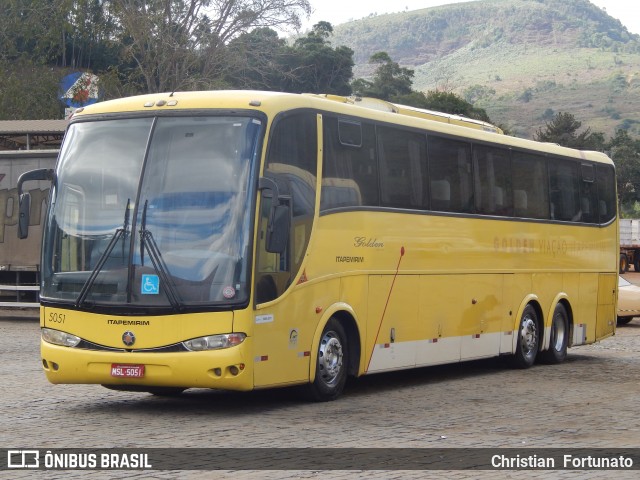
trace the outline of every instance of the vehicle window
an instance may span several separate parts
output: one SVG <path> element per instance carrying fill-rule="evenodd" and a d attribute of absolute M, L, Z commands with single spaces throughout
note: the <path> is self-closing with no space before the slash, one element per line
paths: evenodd
<path fill-rule="evenodd" d="M 600 223 L 606 223 L 615 218 L 617 209 L 616 195 L 615 176 L 614 167 L 607 165 L 597 165 L 596 170 L 596 174 L 598 194 L 598 206 L 597 210 Z"/>
<path fill-rule="evenodd" d="M 333 117 L 325 117 L 323 121 L 324 143 L 323 173 L 320 210 L 326 210 L 334 208 L 360 206 L 379 206 L 378 172 L 375 147 L 375 130 L 372 124 L 360 123 L 360 137 L 356 133 L 356 124 L 352 122 L 346 122 Z M 344 132 L 339 132 L 339 123 L 345 128 Z M 361 146 L 353 145 L 360 140 Z"/>
<path fill-rule="evenodd" d="M 429 135 L 428 142 L 428 154 L 430 189 L 430 206 L 431 210 L 469 213 L 473 211 L 473 190 L 470 148 L 469 143 Z"/>
<path fill-rule="evenodd" d="M 512 157 L 513 193 L 514 216 L 518 217 L 540 219 L 549 219 L 548 179 L 545 158 L 540 156 L 522 152 L 513 152 Z"/>
<path fill-rule="evenodd" d="M 513 211 L 511 180 L 511 173 L 510 156 L 508 150 L 495 147 L 479 146 L 474 146 L 473 151 L 475 194 L 476 212 L 489 215 L 511 216 Z"/>
<path fill-rule="evenodd" d="M 599 223 L 598 200 L 598 195 L 596 179 L 595 177 L 596 171 L 595 165 L 591 164 L 581 164 L 580 167 L 580 216 L 579 221 L 587 223 Z"/>
<path fill-rule="evenodd" d="M 590 209 L 586 198 L 580 198 L 578 170 L 578 163 L 571 161 L 565 161 L 553 158 L 548 162 L 549 174 L 550 196 L 550 215 L 552 220 L 575 221 L 581 221 L 583 214 L 589 215 Z"/>
<path fill-rule="evenodd" d="M 291 227 L 290 242 L 286 251 L 282 253 L 267 252 L 265 243 L 268 220 L 272 201 L 271 192 L 265 191 L 262 197 L 262 208 L 260 214 L 260 234 L 258 238 L 258 256 L 256 280 L 256 302 L 261 303 L 275 299 L 283 293 L 299 270 L 310 238 L 315 208 L 317 173 L 317 126 L 316 114 L 309 112 L 296 112 L 277 119 L 272 129 L 264 174 L 275 179 L 287 189 L 291 199 Z"/>
<path fill-rule="evenodd" d="M 379 127 L 377 131 L 380 172 L 380 183 L 381 205 L 390 207 L 407 208 L 426 208 L 426 202 L 428 198 L 426 194 L 426 135 L 392 128 Z"/>

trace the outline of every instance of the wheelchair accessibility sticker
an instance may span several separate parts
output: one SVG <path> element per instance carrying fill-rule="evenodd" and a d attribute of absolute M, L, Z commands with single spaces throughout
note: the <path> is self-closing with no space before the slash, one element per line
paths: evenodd
<path fill-rule="evenodd" d="M 145 295 L 155 295 L 159 294 L 159 279 L 158 275 L 143 274 L 141 281 L 141 294 Z"/>

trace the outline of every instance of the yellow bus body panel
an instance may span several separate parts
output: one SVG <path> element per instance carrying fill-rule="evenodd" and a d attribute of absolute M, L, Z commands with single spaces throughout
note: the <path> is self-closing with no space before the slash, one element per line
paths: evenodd
<path fill-rule="evenodd" d="M 306 265 L 305 275 L 310 283 L 337 277 L 359 286 L 360 295 L 351 295 L 348 303 L 367 323 L 359 327 L 365 334 L 361 371 L 366 372 L 368 360 L 375 348 L 388 348 L 392 368 L 446 362 L 514 352 L 515 334 L 523 308 L 530 300 L 539 303 L 546 329 L 550 327 L 551 315 L 558 301 L 567 300 L 580 327 L 580 338 L 569 344 L 591 343 L 612 334 L 615 315 L 610 292 L 606 302 L 598 303 L 605 326 L 596 334 L 595 300 L 601 272 L 611 271 L 616 251 L 615 237 L 609 230 L 616 225 L 600 228 L 519 222 L 419 214 L 346 212 L 319 217 L 316 233 L 316 249 Z M 421 352 L 418 344 L 415 353 L 403 358 L 394 343 L 427 341 L 434 354 Z M 490 334 L 512 338 L 482 339 Z M 392 230 L 386 226 L 392 222 L 398 227 Z"/>

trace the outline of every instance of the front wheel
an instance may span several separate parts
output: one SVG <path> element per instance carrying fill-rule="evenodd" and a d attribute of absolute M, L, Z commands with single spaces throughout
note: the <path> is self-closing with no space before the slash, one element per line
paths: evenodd
<path fill-rule="evenodd" d="M 545 351 L 541 352 L 541 358 L 544 363 L 551 364 L 557 364 L 562 362 L 566 359 L 568 344 L 568 316 L 565 307 L 560 303 L 556 305 L 553 315 L 550 336 L 550 347 Z"/>
<path fill-rule="evenodd" d="M 347 376 L 348 354 L 347 338 L 343 327 L 336 319 L 331 318 L 324 329 L 318 346 L 315 376 L 314 381 L 307 386 L 307 393 L 310 398 L 317 401 L 330 401 L 338 398 L 343 391 Z"/>
<path fill-rule="evenodd" d="M 531 367 L 534 363 L 537 355 L 540 338 L 540 333 L 537 313 L 533 306 L 527 305 L 524 310 L 519 325 L 516 351 L 512 358 L 512 363 L 515 367 L 524 369 Z"/>

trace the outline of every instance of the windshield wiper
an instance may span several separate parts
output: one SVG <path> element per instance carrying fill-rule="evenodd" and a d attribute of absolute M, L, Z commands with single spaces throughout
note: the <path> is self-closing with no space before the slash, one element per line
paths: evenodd
<path fill-rule="evenodd" d="M 165 262 L 151 232 L 146 229 L 146 218 L 148 203 L 147 199 L 144 205 L 141 222 L 141 227 L 139 232 L 140 236 L 140 245 L 141 265 L 144 265 L 144 249 L 146 248 L 154 268 L 160 276 L 165 287 L 166 296 L 176 312 L 183 311 L 183 305 L 180 296 L 172 282 Z"/>
<path fill-rule="evenodd" d="M 130 215 L 130 199 L 128 199 L 125 211 L 123 226 L 124 227 L 116 229 L 109 242 L 105 250 L 99 258 L 97 263 L 86 282 L 85 282 L 75 303 L 75 307 L 80 307 L 84 302 L 88 294 L 96 279 L 117 243 L 122 237 L 126 235 L 129 227 Z M 123 259 L 124 257 L 124 246 L 125 242 L 123 240 Z"/>

